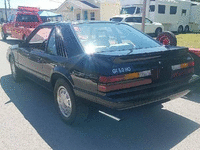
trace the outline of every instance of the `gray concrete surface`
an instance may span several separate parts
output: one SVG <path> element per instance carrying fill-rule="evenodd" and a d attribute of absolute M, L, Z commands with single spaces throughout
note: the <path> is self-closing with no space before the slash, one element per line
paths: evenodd
<path fill-rule="evenodd" d="M 54 106 L 53 94 L 34 83 L 32 81 L 26 80 L 21 83 L 15 83 L 11 77 L 10 66 L 5 57 L 8 46 L 18 43 L 18 41 L 14 39 L 10 39 L 6 42 L 0 41 L 0 150 L 46 150 L 50 149 L 61 150 L 138 150 L 148 149 L 157 150 L 166 150 L 170 149 L 179 150 L 200 150 L 200 83 L 195 90 L 183 98 L 180 98 L 163 104 L 163 107 L 152 105 L 137 108 L 127 112 L 128 116 L 125 120 L 118 122 L 107 117 L 97 113 L 91 114 L 87 122 L 83 123 L 83 125 L 75 127 L 69 126 L 62 122 L 59 117 Z"/>

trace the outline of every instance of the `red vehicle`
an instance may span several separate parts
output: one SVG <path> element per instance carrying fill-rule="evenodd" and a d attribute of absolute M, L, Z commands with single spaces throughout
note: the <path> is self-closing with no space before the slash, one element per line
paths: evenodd
<path fill-rule="evenodd" d="M 11 15 L 8 19 L 8 22 L 4 24 L 3 23 L 1 35 L 3 40 L 6 40 L 7 37 L 10 36 L 14 38 L 20 39 L 21 40 L 25 40 L 28 36 L 34 29 L 35 28 L 42 23 L 43 23 L 38 13 L 39 9 L 40 8 L 30 7 L 24 7 L 20 6 L 18 7 L 18 11 L 15 15 Z"/>

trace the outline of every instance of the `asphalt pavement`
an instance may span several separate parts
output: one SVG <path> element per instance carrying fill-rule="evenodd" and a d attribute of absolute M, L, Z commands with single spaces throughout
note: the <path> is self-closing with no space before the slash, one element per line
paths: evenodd
<path fill-rule="evenodd" d="M 18 43 L 19 41 L 15 39 L 9 39 L 5 42 L 0 40 L 0 149 L 3 150 L 46 150 L 50 149 L 61 150 L 142 150 L 146 149 L 151 150 L 166 150 L 170 149 L 179 150 L 200 150 L 200 84 L 197 84 L 193 91 L 184 97 L 180 98 L 164 103 L 161 105 L 148 105 L 123 112 L 126 116 L 126 118 L 119 122 L 103 115 L 99 113 L 92 113 L 89 117 L 89 119 L 80 126 L 70 126 L 64 123 L 59 117 L 54 106 L 53 94 L 45 89 L 29 80 L 25 80 L 20 83 L 15 83 L 12 78 L 9 64 L 6 58 L 6 51 L 9 46 Z"/>

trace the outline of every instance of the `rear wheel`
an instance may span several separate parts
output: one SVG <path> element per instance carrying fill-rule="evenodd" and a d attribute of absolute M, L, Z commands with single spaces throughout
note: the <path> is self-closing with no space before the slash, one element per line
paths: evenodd
<path fill-rule="evenodd" d="M 20 69 L 16 67 L 14 58 L 12 55 L 10 58 L 10 64 L 12 76 L 13 78 L 16 82 L 20 82 L 22 79 L 22 73 Z"/>
<path fill-rule="evenodd" d="M 80 124 L 85 120 L 87 119 L 88 113 L 88 107 L 82 103 L 80 101 L 75 95 L 72 90 L 68 83 L 63 79 L 61 78 L 57 80 L 54 89 L 54 97 L 57 108 L 61 117 L 66 123 L 71 124 Z"/>
<path fill-rule="evenodd" d="M 7 36 L 4 32 L 2 28 L 1 34 L 2 40 L 6 40 Z"/>
<path fill-rule="evenodd" d="M 178 28 L 178 33 L 182 33 L 183 31 L 183 26 L 181 24 Z"/>
<path fill-rule="evenodd" d="M 187 25 L 186 24 L 184 32 L 187 32 L 185 33 L 189 32 L 189 26 Z"/>
<path fill-rule="evenodd" d="M 157 37 L 161 32 L 162 34 L 162 28 L 157 28 L 155 32 L 155 36 Z"/>

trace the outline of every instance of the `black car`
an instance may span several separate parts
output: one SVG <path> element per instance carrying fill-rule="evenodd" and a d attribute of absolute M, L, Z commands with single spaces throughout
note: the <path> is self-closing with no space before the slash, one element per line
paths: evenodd
<path fill-rule="evenodd" d="M 188 52 L 187 48 L 182 47 L 164 46 L 155 40 L 130 26 L 124 23 L 104 22 L 81 22 L 79 23 L 46 23 L 39 26 L 34 30 L 26 40 L 18 45 L 11 46 L 8 50 L 7 57 L 11 65 L 12 75 L 15 81 L 19 81 L 25 76 L 33 80 L 54 92 L 56 104 L 61 116 L 67 123 L 71 124 L 79 121 L 87 117 L 88 111 L 88 101 L 95 103 L 114 109 L 120 110 L 127 109 L 162 100 L 170 100 L 188 94 L 190 85 L 195 81 L 193 76 L 194 68 L 194 63 L 193 59 Z"/>

